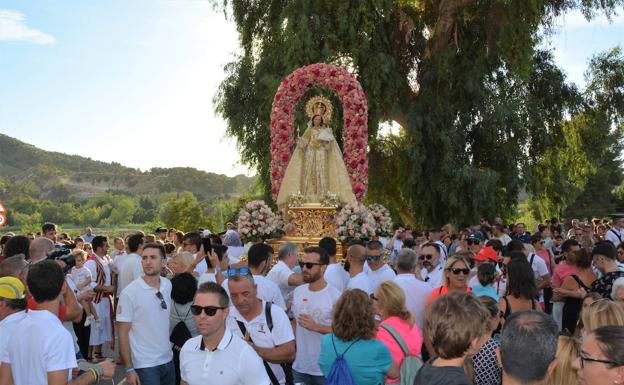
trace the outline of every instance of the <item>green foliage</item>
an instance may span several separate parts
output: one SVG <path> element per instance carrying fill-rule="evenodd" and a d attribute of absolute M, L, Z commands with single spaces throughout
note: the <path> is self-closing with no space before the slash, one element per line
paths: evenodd
<path fill-rule="evenodd" d="M 525 189 L 536 195 L 546 212 L 565 206 L 561 190 L 553 203 L 544 200 L 549 191 L 559 187 L 536 181 L 553 173 L 539 174 L 544 159 L 559 156 L 548 152 L 553 145 L 564 143 L 564 120 L 580 111 L 582 97 L 574 87 L 567 84 L 561 71 L 554 65 L 551 53 L 537 49 L 557 15 L 578 8 L 589 18 L 600 11 L 610 15 L 624 1 L 496 0 L 481 2 L 436 0 L 420 1 L 299 0 L 289 1 L 257 0 L 230 0 L 223 3 L 232 7 L 232 17 L 239 31 L 243 54 L 225 68 L 227 75 L 215 97 L 217 110 L 228 122 L 228 135 L 236 137 L 243 162 L 256 168 L 268 202 L 270 181 L 269 127 L 271 103 L 280 81 L 298 67 L 319 61 L 345 66 L 356 74 L 368 97 L 369 106 L 370 186 L 368 200 L 383 203 L 396 215 L 406 211 L 415 213 L 414 222 L 427 226 L 439 225 L 447 221 L 459 224 L 475 223 L 480 215 L 502 215 L 506 220 L 514 216 L 519 192 Z M 378 125 L 386 121 L 395 121 L 403 127 L 402 135 L 386 138 L 378 136 Z M 604 73 L 617 73 L 613 67 L 596 67 Z M 616 102 L 619 94 L 602 94 L 608 100 Z M 582 178 L 584 170 L 577 170 L 574 177 Z M 561 165 L 566 159 L 555 159 Z M 340 127 L 340 120 L 331 124 Z"/>
<path fill-rule="evenodd" d="M 164 205 L 161 212 L 161 217 L 166 227 L 173 227 L 185 232 L 194 231 L 201 227 L 205 228 L 214 229 L 214 223 L 204 213 L 204 207 L 191 192 L 183 192 L 180 197 L 168 200 Z"/>

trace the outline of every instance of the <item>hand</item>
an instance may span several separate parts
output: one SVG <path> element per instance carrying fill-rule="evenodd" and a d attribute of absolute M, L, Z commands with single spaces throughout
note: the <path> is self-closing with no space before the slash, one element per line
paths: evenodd
<path fill-rule="evenodd" d="M 94 291 L 93 290 L 89 290 L 80 294 L 77 298 L 78 301 L 92 301 L 95 295 Z"/>
<path fill-rule="evenodd" d="M 311 331 L 316 331 L 316 324 L 312 317 L 306 314 L 303 314 L 298 317 L 298 321 L 301 326 Z"/>
<path fill-rule="evenodd" d="M 217 254 L 213 251 L 215 250 L 211 250 L 209 257 L 209 260 L 212 266 L 214 267 L 219 266 L 220 261 L 219 260 Z"/>
<path fill-rule="evenodd" d="M 98 364 L 102 369 L 103 371 L 102 378 L 107 379 L 111 379 L 114 375 L 116 367 L 116 365 L 111 359 L 107 359 L 105 360 L 98 363 Z"/>
<path fill-rule="evenodd" d="M 127 372 L 125 377 L 128 385 L 140 385 L 140 381 L 137 373 L 135 372 L 137 371 L 132 371 L 128 373 Z"/>

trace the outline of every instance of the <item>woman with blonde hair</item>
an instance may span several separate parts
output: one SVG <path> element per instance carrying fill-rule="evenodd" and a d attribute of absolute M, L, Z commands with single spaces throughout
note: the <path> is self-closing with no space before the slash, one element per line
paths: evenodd
<path fill-rule="evenodd" d="M 194 261 L 193 255 L 189 252 L 185 251 L 182 251 L 173 256 L 169 264 L 169 268 L 176 274 L 184 272 L 189 268 Z"/>
<path fill-rule="evenodd" d="M 384 377 L 396 378 L 399 374 L 399 369 L 394 363 L 387 347 L 381 342 L 375 339 L 375 326 L 373 305 L 372 301 L 364 291 L 357 289 L 352 289 L 344 292 L 335 305 L 333 310 L 332 333 L 323 335 L 321 343 L 321 351 L 318 362 L 324 376 L 327 377 L 334 362 L 339 355 L 343 357 L 356 384 L 361 385 L 376 385 L 384 383 Z"/>
<path fill-rule="evenodd" d="M 582 325 L 579 325 L 579 329 L 581 326 L 583 335 L 584 335 L 600 327 L 604 326 L 613 325 L 624 326 L 624 309 L 616 303 L 610 300 L 602 299 L 593 303 L 582 311 L 581 316 Z"/>
<path fill-rule="evenodd" d="M 406 299 L 404 291 L 399 285 L 392 281 L 386 281 L 381 284 L 371 296 L 375 311 L 382 319 L 376 335 L 376 339 L 384 343 L 389 350 L 395 364 L 400 367 L 406 355 L 401 346 L 406 346 L 410 356 L 416 356 L 420 355 L 423 340 L 421 331 L 415 323 L 414 317 L 409 311 L 406 306 Z M 394 379 L 388 379 L 385 383 L 398 383 L 401 377 Z"/>
<path fill-rule="evenodd" d="M 577 383 L 577 378 L 575 370 L 573 370 L 572 366 L 574 362 L 578 357 L 577 348 L 577 340 L 571 336 L 558 336 L 557 353 L 556 351 L 557 363 L 547 384 L 550 385 L 572 385 Z"/>

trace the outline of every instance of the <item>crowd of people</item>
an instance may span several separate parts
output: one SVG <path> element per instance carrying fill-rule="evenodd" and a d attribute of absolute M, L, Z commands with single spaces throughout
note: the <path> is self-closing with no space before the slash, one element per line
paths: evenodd
<path fill-rule="evenodd" d="M 277 251 L 264 242 L 245 247 L 233 224 L 218 235 L 204 229 L 188 233 L 160 227 L 152 235 L 140 232 L 111 240 L 90 230 L 75 238 L 57 231 L 57 225 L 45 222 L 39 234 L 5 234 L 0 241 L 0 384 L 88 384 L 111 378 L 117 366 L 122 366 L 127 384 L 319 385 L 324 384 L 496 385 L 501 384 L 624 384 L 624 217 L 614 216 L 610 221 L 596 220 L 584 223 L 574 218 L 568 230 L 555 218 L 529 232 L 523 222 L 505 226 L 499 218 L 457 231 L 452 225 L 420 232 L 396 224 L 392 236 L 345 245 L 343 259 L 338 258 L 342 246 L 329 236 L 310 248 L 282 241 Z M 105 352 L 117 352 L 117 357 L 106 357 Z"/>

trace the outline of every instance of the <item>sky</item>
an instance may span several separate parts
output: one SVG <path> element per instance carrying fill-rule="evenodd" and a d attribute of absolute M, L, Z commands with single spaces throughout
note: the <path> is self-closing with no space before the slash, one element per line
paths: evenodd
<path fill-rule="evenodd" d="M 108 162 L 114 161 L 130 167 L 146 170 L 152 167 L 190 167 L 231 176 L 243 173 L 250 175 L 253 171 L 240 164 L 235 140 L 225 137 L 226 123 L 215 114 L 212 100 L 224 75 L 223 65 L 234 60 L 240 51 L 235 25 L 206 0 L 142 0 L 72 1 L 0 0 L 0 132 L 47 150 L 80 155 Z M 581 86 L 588 60 L 594 54 L 617 45 L 624 47 L 624 8 L 610 23 L 603 16 L 588 22 L 578 13 L 569 14 L 557 20 L 556 32 L 547 44 L 555 50 L 555 58 L 570 80 Z"/>

